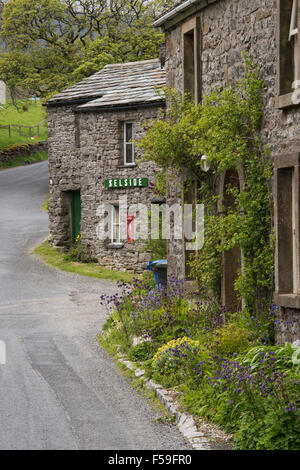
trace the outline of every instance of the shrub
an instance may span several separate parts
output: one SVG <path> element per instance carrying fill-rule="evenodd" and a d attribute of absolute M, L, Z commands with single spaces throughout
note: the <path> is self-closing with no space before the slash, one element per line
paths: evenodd
<path fill-rule="evenodd" d="M 153 378 L 159 380 L 163 385 L 168 386 L 179 384 L 190 378 L 195 378 L 202 375 L 202 366 L 206 357 L 204 350 L 201 348 L 200 343 L 187 337 L 182 338 L 170 341 L 159 349 L 153 358 L 152 362 Z"/>
<path fill-rule="evenodd" d="M 281 408 L 276 415 L 271 411 L 265 415 L 264 424 L 263 426 L 261 422 L 257 422 L 252 416 L 246 415 L 242 418 L 240 428 L 235 435 L 234 440 L 235 446 L 237 450 L 300 450 L 300 435 L 299 420 L 300 416 L 298 412 L 287 410 Z"/>
<path fill-rule="evenodd" d="M 240 327 L 234 323 L 230 323 L 220 328 L 216 329 L 209 337 L 211 339 L 211 343 L 209 346 L 219 357 L 223 358 L 232 357 L 245 351 L 250 348 L 250 338 L 249 331 Z"/>
<path fill-rule="evenodd" d="M 133 361 L 137 361 L 142 362 L 146 361 L 152 358 L 155 351 L 154 346 L 151 341 L 145 341 L 135 346 L 133 346 L 129 349 L 128 354 L 129 359 Z"/>
<path fill-rule="evenodd" d="M 93 255 L 88 245 L 82 243 L 82 236 L 78 235 L 75 243 L 72 247 L 70 251 L 64 255 L 64 259 L 68 261 L 72 261 L 86 263 L 92 263 L 97 261 Z"/>
<path fill-rule="evenodd" d="M 198 331 L 201 324 L 201 313 L 199 309 L 191 306 L 183 287 L 183 283 L 175 280 L 169 280 L 169 284 L 168 289 L 159 290 L 153 289 L 153 277 L 150 283 L 148 279 L 135 279 L 130 283 L 119 283 L 119 294 L 114 296 L 104 295 L 101 298 L 101 302 L 107 306 L 108 310 L 115 309 L 120 317 L 123 326 L 131 336 L 147 336 L 152 339 L 156 348 L 172 339 L 187 335 L 191 335 Z"/>

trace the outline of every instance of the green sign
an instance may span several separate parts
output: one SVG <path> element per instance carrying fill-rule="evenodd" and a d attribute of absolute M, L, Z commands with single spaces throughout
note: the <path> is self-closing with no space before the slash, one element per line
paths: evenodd
<path fill-rule="evenodd" d="M 142 178 L 136 177 L 138 178 L 128 178 L 122 179 L 114 178 L 105 180 L 105 188 L 112 188 L 110 189 L 119 188 L 128 189 L 133 188 L 144 187 L 148 187 L 148 179 L 146 178 Z"/>

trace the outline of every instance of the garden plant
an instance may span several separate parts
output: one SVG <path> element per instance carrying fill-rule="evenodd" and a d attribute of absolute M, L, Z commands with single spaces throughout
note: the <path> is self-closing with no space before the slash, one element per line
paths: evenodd
<path fill-rule="evenodd" d="M 101 303 L 106 304 L 109 314 L 100 342 L 112 351 L 125 353 L 132 359 L 142 364 L 148 376 L 164 386 L 175 390 L 183 409 L 217 423 L 234 436 L 234 444 L 237 449 L 259 449 L 274 450 L 300 449 L 300 375 L 299 364 L 300 348 L 292 344 L 291 325 L 284 325 L 278 320 L 277 307 L 271 303 L 274 289 L 274 238 L 271 228 L 273 202 L 270 181 L 272 174 L 268 148 L 261 143 L 260 128 L 262 116 L 262 92 L 264 85 L 259 76 L 259 71 L 251 59 L 245 54 L 245 76 L 238 82 L 222 89 L 215 89 L 197 106 L 186 96 L 181 96 L 173 90 L 165 90 L 169 109 L 154 122 L 148 124 L 147 136 L 139 144 L 144 151 L 144 158 L 154 161 L 163 169 L 161 175 L 180 172 L 188 166 L 198 179 L 198 202 L 205 204 L 205 240 L 203 248 L 197 252 L 191 262 L 191 273 L 195 281 L 195 292 L 186 291 L 184 281 L 169 278 L 167 288 L 160 290 L 154 289 L 153 280 L 149 275 L 128 284 L 120 282 L 115 296 L 102 296 Z M 239 270 L 234 287 L 241 304 L 238 312 L 230 312 L 219 302 L 223 253 L 236 247 L 243 253 L 243 269 Z M 216 190 L 216 182 L 224 172 L 243 168 L 244 186 L 239 191 L 234 187 L 227 188 L 234 202 L 229 210 L 220 210 L 220 197 Z M 158 177 L 157 191 L 163 194 L 169 182 L 168 178 Z M 212 171 L 205 173 L 201 167 L 201 155 L 206 155 Z"/>

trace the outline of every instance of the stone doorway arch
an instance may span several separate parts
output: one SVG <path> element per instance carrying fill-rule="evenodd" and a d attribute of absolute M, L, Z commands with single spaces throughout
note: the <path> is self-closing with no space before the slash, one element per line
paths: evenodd
<path fill-rule="evenodd" d="M 234 288 L 234 284 L 238 275 L 238 271 L 242 269 L 242 253 L 240 247 L 235 247 L 222 253 L 222 266 L 221 289 L 221 303 L 225 306 L 227 311 L 234 312 L 238 311 L 242 308 L 242 303 L 240 299 L 238 299 L 237 294 Z M 244 176 L 242 167 L 240 165 L 237 170 L 228 170 L 223 173 L 221 177 L 219 193 L 221 197 L 219 201 L 219 212 L 221 215 L 226 213 L 231 208 L 235 207 L 235 201 L 233 196 L 229 190 L 230 187 L 237 188 L 240 192 L 244 186 Z"/>

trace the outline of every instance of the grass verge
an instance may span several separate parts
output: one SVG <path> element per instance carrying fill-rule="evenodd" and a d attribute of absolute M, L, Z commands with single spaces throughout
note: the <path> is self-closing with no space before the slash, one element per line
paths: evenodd
<path fill-rule="evenodd" d="M 45 201 L 42 206 L 42 209 L 47 212 L 49 211 L 50 198 L 50 194 Z"/>
<path fill-rule="evenodd" d="M 41 152 L 36 152 L 33 154 L 29 156 L 17 156 L 11 159 L 7 162 L 0 162 L 0 170 L 17 167 L 17 166 L 21 166 L 39 162 L 44 161 L 48 159 L 48 152 L 46 151 L 39 151 Z"/>
<path fill-rule="evenodd" d="M 33 251 L 45 263 L 66 272 L 70 272 L 89 277 L 100 279 L 105 279 L 117 282 L 122 279 L 129 282 L 134 276 L 128 273 L 113 271 L 102 267 L 94 263 L 84 263 L 71 261 L 67 259 L 65 254 L 61 253 L 54 249 L 48 241 L 45 241 Z"/>

